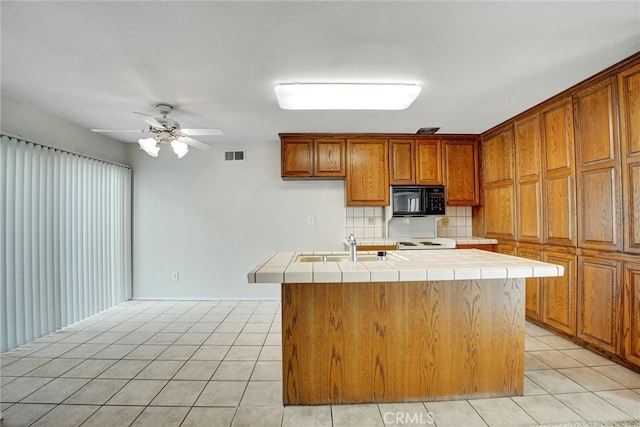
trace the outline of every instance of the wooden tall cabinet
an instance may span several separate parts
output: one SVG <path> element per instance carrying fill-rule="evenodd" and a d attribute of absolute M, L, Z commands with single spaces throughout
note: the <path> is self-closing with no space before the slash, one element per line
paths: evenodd
<path fill-rule="evenodd" d="M 443 158 L 445 174 L 444 181 L 447 194 L 447 205 L 452 206 L 474 206 L 478 205 L 480 201 L 479 152 L 479 142 L 476 140 L 443 140 L 444 150 Z"/>
<path fill-rule="evenodd" d="M 527 318 L 537 320 L 541 320 L 543 311 L 543 279 L 538 277 L 530 277 L 526 279 L 525 298 L 525 310 Z M 541 250 L 533 247 L 519 247 L 517 251 L 517 256 L 538 261 L 543 261 L 543 254 Z"/>
<path fill-rule="evenodd" d="M 507 126 L 484 139 L 482 145 L 485 222 L 485 231 L 487 236 L 494 238 L 515 239 L 515 208 L 513 149 L 514 143 L 513 130 L 512 126 Z"/>
<path fill-rule="evenodd" d="M 390 192 L 389 187 L 388 138 L 356 138 L 347 140 L 347 172 L 345 181 L 347 201 L 348 206 L 384 206 L 389 205 Z"/>
<path fill-rule="evenodd" d="M 542 171 L 543 202 L 542 206 L 545 213 L 545 219 L 543 223 L 543 239 L 545 243 L 566 246 L 577 246 L 575 217 L 576 213 L 574 143 L 572 101 L 569 96 L 543 108 L 541 112 Z"/>
<path fill-rule="evenodd" d="M 586 342 L 596 345 L 600 348 L 612 354 L 621 354 L 622 304 L 622 262 L 601 257 L 585 256 L 580 256 L 578 260 L 578 270 L 577 303 L 578 313 L 577 336 Z"/>
<path fill-rule="evenodd" d="M 542 227 L 543 223 L 542 200 L 541 148 L 540 137 L 540 114 L 536 113 L 514 122 L 515 150 L 515 171 L 517 226 L 516 236 L 518 241 L 536 243 L 542 243 Z"/>
<path fill-rule="evenodd" d="M 574 97 L 574 112 L 576 147 L 577 185 L 579 190 L 577 194 L 578 219 L 578 245 L 583 248 L 617 251 L 622 250 L 622 213 L 621 184 L 619 160 L 619 148 L 617 130 L 616 88 L 614 78 L 606 78 L 576 93 Z"/>
<path fill-rule="evenodd" d="M 559 277 L 547 277 L 543 278 L 543 303 L 542 322 L 551 327 L 566 334 L 575 335 L 576 329 L 576 255 L 569 252 L 561 252 L 545 251 L 543 259 L 546 262 L 563 266 L 566 275 Z"/>
<path fill-rule="evenodd" d="M 623 210 L 624 226 L 624 251 L 629 253 L 640 254 L 640 63 L 618 74 L 618 89 L 620 136 L 622 159 Z"/>
<path fill-rule="evenodd" d="M 624 274 L 623 307 L 624 318 L 623 319 L 623 335 L 624 339 L 623 346 L 624 346 L 623 357 L 627 360 L 640 367 L 640 269 L 640 263 L 626 263 Z"/>

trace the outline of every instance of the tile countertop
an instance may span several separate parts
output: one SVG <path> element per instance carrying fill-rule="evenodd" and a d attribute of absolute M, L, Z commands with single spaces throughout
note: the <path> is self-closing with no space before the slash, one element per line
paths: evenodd
<path fill-rule="evenodd" d="M 474 236 L 456 237 L 442 236 L 438 237 L 456 241 L 456 244 L 497 244 L 497 240 L 495 239 L 486 238 Z M 387 246 L 396 245 L 397 241 L 404 240 L 401 238 L 378 238 L 374 239 L 357 239 L 358 246 Z"/>
<path fill-rule="evenodd" d="M 318 255 L 337 254 L 348 256 L 348 252 L 278 252 L 251 270 L 247 275 L 249 283 L 323 283 L 368 282 L 419 281 L 491 279 L 564 276 L 564 270 L 562 266 L 496 253 L 474 249 L 461 250 L 389 251 L 386 261 L 332 262 L 296 262 L 296 258 L 302 254 L 307 255 L 314 254 Z M 376 254 L 376 252 L 359 252 L 359 256 L 366 254 Z"/>

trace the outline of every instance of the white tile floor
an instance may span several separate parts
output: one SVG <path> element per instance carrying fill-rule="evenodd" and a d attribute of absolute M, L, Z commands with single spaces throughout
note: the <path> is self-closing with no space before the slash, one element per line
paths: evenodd
<path fill-rule="evenodd" d="M 640 375 L 531 324 L 527 324 L 525 394 L 519 397 L 401 404 L 378 404 L 295 407 L 282 407 L 280 311 L 278 301 L 129 301 L 82 322 L 0 356 L 2 427 L 27 426 L 251 426 L 372 426 L 395 425 L 475 426 L 522 426 L 579 421 L 636 420 L 640 425 Z"/>

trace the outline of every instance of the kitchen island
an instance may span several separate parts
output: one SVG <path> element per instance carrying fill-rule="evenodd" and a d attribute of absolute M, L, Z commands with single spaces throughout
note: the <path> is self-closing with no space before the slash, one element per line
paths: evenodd
<path fill-rule="evenodd" d="M 560 276 L 564 274 L 561 266 L 478 250 L 432 250 L 388 253 L 386 260 L 380 262 L 374 254 L 359 254 L 360 262 L 345 261 L 345 253 L 310 253 L 278 252 L 247 274 L 250 283 L 282 283 L 283 401 L 284 405 L 307 405 L 376 402 L 401 402 L 522 395 L 524 380 L 524 305 L 526 277 Z"/>

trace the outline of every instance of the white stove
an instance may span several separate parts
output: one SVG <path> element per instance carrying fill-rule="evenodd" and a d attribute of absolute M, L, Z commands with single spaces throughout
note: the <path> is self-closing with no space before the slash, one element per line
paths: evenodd
<path fill-rule="evenodd" d="M 446 249 L 456 249 L 456 243 L 453 239 L 440 238 L 426 237 L 424 238 L 405 238 L 397 240 L 397 246 L 398 250 L 423 250 Z"/>
<path fill-rule="evenodd" d="M 402 218 L 392 217 L 387 223 L 387 236 L 394 239 L 397 243 L 397 250 L 422 250 L 445 249 L 456 249 L 456 244 L 455 240 L 437 237 L 436 216 Z"/>

